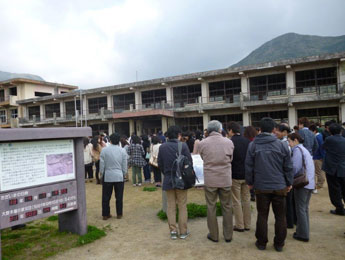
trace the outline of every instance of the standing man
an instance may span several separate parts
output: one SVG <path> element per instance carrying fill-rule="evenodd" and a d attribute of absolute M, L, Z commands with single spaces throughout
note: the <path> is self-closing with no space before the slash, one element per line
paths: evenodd
<path fill-rule="evenodd" d="M 310 153 L 312 157 L 315 152 L 316 152 L 318 148 L 318 144 L 314 134 L 309 130 L 309 120 L 305 117 L 303 117 L 298 120 L 299 125 L 299 129 L 298 133 L 302 138 L 304 140 L 303 145 Z"/>
<path fill-rule="evenodd" d="M 231 139 L 234 145 L 234 148 L 232 164 L 232 192 L 233 208 L 235 219 L 234 231 L 242 232 L 250 230 L 251 222 L 250 193 L 249 188 L 245 181 L 245 160 L 249 143 L 251 142 L 246 138 L 241 135 L 241 128 L 239 124 L 235 122 L 230 122 L 227 127 L 228 135 Z"/>
<path fill-rule="evenodd" d="M 331 136 L 327 137 L 324 142 L 323 147 L 326 152 L 324 162 L 322 168 L 326 173 L 326 177 L 328 185 L 329 195 L 331 202 L 336 208 L 335 210 L 331 210 L 330 213 L 338 215 L 345 215 L 345 211 L 343 201 L 345 202 L 345 138 L 341 136 L 342 126 L 335 123 L 330 125 L 329 129 Z"/>
<path fill-rule="evenodd" d="M 261 119 L 260 124 L 261 132 L 249 146 L 248 149 L 245 163 L 246 181 L 250 188 L 254 187 L 256 195 L 257 210 L 258 212 L 256 227 L 256 236 L 257 240 L 255 244 L 259 250 L 265 250 L 268 241 L 267 230 L 267 222 L 271 202 L 275 218 L 275 230 L 274 247 L 278 252 L 282 251 L 285 241 L 287 233 L 286 214 L 286 201 L 285 197 L 292 187 L 293 177 L 293 166 L 291 161 L 290 152 L 287 146 L 273 135 L 275 124 L 274 119 L 265 117 Z"/>
<path fill-rule="evenodd" d="M 106 220 L 112 217 L 110 213 L 110 208 L 109 204 L 112 194 L 114 188 L 116 203 L 116 211 L 118 219 L 122 218 L 123 212 L 123 203 L 124 181 L 124 177 L 127 172 L 127 154 L 125 150 L 119 146 L 120 139 L 120 135 L 117 133 L 113 133 L 110 137 L 110 145 L 102 149 L 100 156 L 100 169 L 101 179 L 103 179 L 102 186 L 102 212 L 103 220 Z"/>
<path fill-rule="evenodd" d="M 199 148 L 200 154 L 204 162 L 204 178 L 205 188 L 204 186 L 207 209 L 207 221 L 209 232 L 207 236 L 208 239 L 214 242 L 218 242 L 219 237 L 218 224 L 216 214 L 216 203 L 219 196 L 223 218 L 223 233 L 225 241 L 229 243 L 232 239 L 233 231 L 232 208 L 231 187 L 232 183 L 231 172 L 231 162 L 233 158 L 233 154 L 234 146 L 232 141 L 222 136 L 222 125 L 217 119 L 209 122 L 207 127 L 208 137 L 199 143 Z"/>

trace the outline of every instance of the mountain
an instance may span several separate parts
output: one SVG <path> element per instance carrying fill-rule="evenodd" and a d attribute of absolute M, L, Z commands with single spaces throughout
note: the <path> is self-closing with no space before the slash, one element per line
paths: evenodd
<path fill-rule="evenodd" d="M 306 35 L 302 35 L 294 33 L 288 33 L 277 37 L 265 43 L 239 62 L 230 67 L 237 67 L 257 64 L 275 61 L 298 58 L 323 54 L 341 52 L 345 52 L 345 35 L 334 37 L 327 37 Z"/>
<path fill-rule="evenodd" d="M 3 81 L 16 78 L 22 78 L 34 80 L 43 81 L 45 80 L 39 76 L 35 75 L 29 74 L 13 73 L 0 71 L 0 82 Z"/>

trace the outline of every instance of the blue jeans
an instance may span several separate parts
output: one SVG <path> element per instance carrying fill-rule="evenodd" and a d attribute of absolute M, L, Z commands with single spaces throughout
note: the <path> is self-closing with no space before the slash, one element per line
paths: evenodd
<path fill-rule="evenodd" d="M 143 167 L 143 170 L 145 181 L 150 181 L 151 179 L 151 175 L 150 166 L 151 165 L 147 164 Z"/>
<path fill-rule="evenodd" d="M 296 235 L 301 238 L 308 239 L 309 239 L 309 203 L 312 192 L 313 191 L 308 189 L 302 188 L 298 189 L 294 189 L 295 202 L 297 219 L 296 231 Z"/>

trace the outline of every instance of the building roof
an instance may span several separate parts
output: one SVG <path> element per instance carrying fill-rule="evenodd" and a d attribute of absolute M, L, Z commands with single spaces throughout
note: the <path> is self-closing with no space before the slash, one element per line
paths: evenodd
<path fill-rule="evenodd" d="M 61 87 L 69 89 L 78 89 L 78 87 L 76 86 L 63 84 L 37 80 L 22 78 L 12 78 L 14 79 L 9 79 L 4 81 L 0 81 L 0 85 L 11 85 L 17 83 L 30 83 L 38 85 L 42 85 L 56 87 Z"/>
<path fill-rule="evenodd" d="M 217 76 L 228 75 L 241 75 L 238 73 L 242 73 L 264 70 L 274 68 L 284 68 L 289 65 L 291 66 L 321 61 L 328 61 L 337 60 L 345 58 L 345 52 L 341 52 L 339 53 L 325 54 L 314 56 L 305 57 L 258 64 L 236 67 L 230 67 L 223 69 L 213 70 L 201 72 L 180 75 L 135 82 L 89 89 L 85 90 L 80 89 L 68 93 L 48 96 L 17 101 L 18 104 L 23 104 L 41 101 L 53 100 L 55 99 L 73 97 L 82 93 L 83 95 L 104 93 L 108 93 L 116 90 L 125 89 L 133 90 L 147 86 L 167 86 L 171 83 L 186 82 L 187 81 L 195 82 L 195 80 L 204 80 L 211 79 Z"/>

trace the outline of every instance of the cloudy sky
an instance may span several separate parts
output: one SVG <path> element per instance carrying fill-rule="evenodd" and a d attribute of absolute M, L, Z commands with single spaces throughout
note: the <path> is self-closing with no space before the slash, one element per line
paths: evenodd
<path fill-rule="evenodd" d="M 326 36 L 337 36 L 345 34 L 345 0 L 339 0 L 220 0 L 89 0 L 0 0 L 0 71 L 37 74 L 47 81 L 77 85 L 81 88 L 99 87 L 136 81 L 136 74 L 139 81 L 149 79 L 223 68 L 236 63 L 265 42 L 285 33 L 292 32 L 303 34 Z"/>

